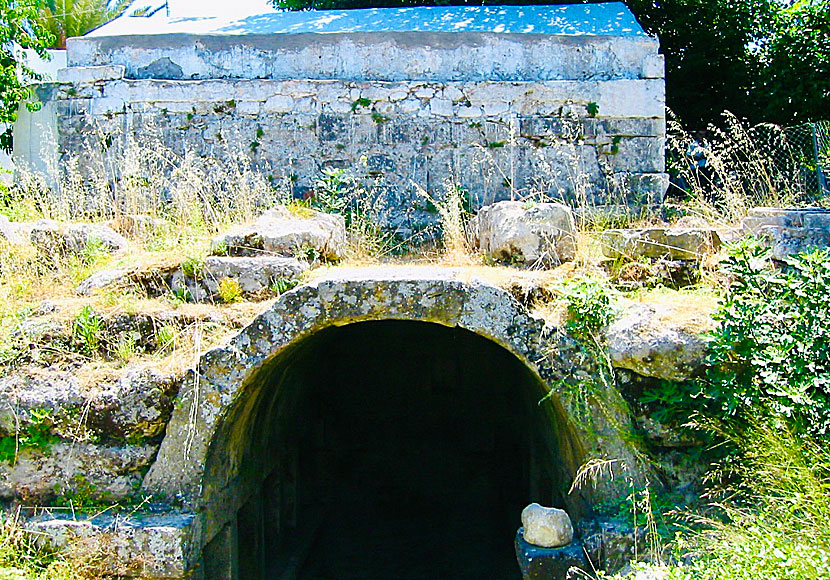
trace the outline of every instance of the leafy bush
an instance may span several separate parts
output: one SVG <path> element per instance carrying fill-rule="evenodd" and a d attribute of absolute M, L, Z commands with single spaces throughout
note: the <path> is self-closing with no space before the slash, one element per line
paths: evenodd
<path fill-rule="evenodd" d="M 762 408 L 795 424 L 806 433 L 822 437 L 830 436 L 830 290 L 830 250 L 817 250 L 791 258 L 784 269 L 778 270 L 766 259 L 768 252 L 755 241 L 745 240 L 731 247 L 729 257 L 723 264 L 724 270 L 732 279 L 716 316 L 719 323 L 713 337 L 701 401 L 705 403 L 705 412 L 716 418 L 745 422 Z"/>

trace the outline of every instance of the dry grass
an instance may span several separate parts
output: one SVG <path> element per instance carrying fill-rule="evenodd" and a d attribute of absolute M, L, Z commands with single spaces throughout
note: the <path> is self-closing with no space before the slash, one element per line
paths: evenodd
<path fill-rule="evenodd" d="M 683 207 L 688 213 L 700 217 L 713 224 L 734 225 L 740 222 L 750 208 L 759 206 L 782 207 L 802 205 L 812 199 L 804 178 L 802 163 L 790 144 L 783 128 L 773 124 L 747 125 L 728 111 L 723 116 L 723 127 L 710 126 L 705 140 L 701 143 L 686 131 L 675 117 L 670 116 L 668 121 L 667 144 L 669 155 L 677 160 L 673 167 L 685 185 L 685 191 L 670 190 L 670 194 L 681 194 L 687 197 Z M 705 168 L 699 167 L 690 155 L 696 146 L 699 157 L 705 157 Z"/>

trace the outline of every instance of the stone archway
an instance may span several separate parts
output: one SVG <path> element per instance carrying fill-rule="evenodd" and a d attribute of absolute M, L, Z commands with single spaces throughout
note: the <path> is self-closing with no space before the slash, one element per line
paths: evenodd
<path fill-rule="evenodd" d="M 147 490 L 177 497 L 199 515 L 192 546 L 194 563 L 201 559 L 205 578 L 260 579 L 275 548 L 264 539 L 279 536 L 287 524 L 298 543 L 276 565 L 297 567 L 314 542 L 301 536 L 322 530 L 312 509 L 300 515 L 297 509 L 314 504 L 308 498 L 331 493 L 333 480 L 359 489 L 373 469 L 359 467 L 362 460 L 390 466 L 391 471 L 367 487 L 374 491 L 386 486 L 391 506 L 399 506 L 428 488 L 427 501 L 435 500 L 442 484 L 414 483 L 419 472 L 446 483 L 457 480 L 449 503 L 479 497 L 468 513 L 479 514 L 495 496 L 498 512 L 531 500 L 559 504 L 579 514 L 579 500 L 563 495 L 585 453 L 562 408 L 555 399 L 543 409 L 535 404 L 561 374 L 549 353 L 541 321 L 533 318 L 505 291 L 482 282 L 461 280 L 458 270 L 426 269 L 344 271 L 288 293 L 226 345 L 207 352 L 185 387 L 157 459 L 145 480 Z M 381 421 L 364 421 L 369 435 L 328 438 L 314 430 L 346 425 L 359 406 L 354 400 L 339 400 L 344 393 L 357 394 L 366 407 L 393 415 L 414 407 L 409 426 Z M 398 373 L 423 379 L 429 393 L 404 400 L 385 400 L 379 394 L 397 392 L 382 384 Z M 421 460 L 400 446 L 424 419 L 429 440 Z M 390 344 L 402 338 L 423 364 L 407 364 L 405 353 L 389 354 Z M 456 377 L 444 394 L 456 403 L 441 403 L 437 364 L 446 366 L 445 375 Z M 455 467 L 477 463 L 488 467 L 472 475 L 453 477 Z M 340 496 L 333 505 L 360 510 L 361 493 L 352 492 L 352 506 Z M 473 404 L 477 386 L 488 398 L 487 404 Z M 374 440 L 376 449 L 361 459 L 361 449 Z M 342 392 L 330 385 L 337 376 L 348 389 Z M 429 448 L 439 448 L 443 458 L 429 460 Z M 336 456 L 352 457 L 352 473 Z M 320 410 L 321 401 L 340 401 L 327 411 Z M 368 376 L 387 365 L 391 367 L 371 381 Z M 436 360 L 447 354 L 456 361 L 449 365 Z M 470 369 L 473 377 L 460 378 L 460 368 Z M 469 434 L 472 444 L 452 446 Z M 418 460 L 425 468 L 407 471 Z M 311 490 L 311 496 L 295 489 L 299 485 Z M 482 457 L 470 451 L 478 446 L 485 452 Z M 330 374 L 350 365 L 350 373 Z M 456 436 L 439 436 L 453 429 Z"/>

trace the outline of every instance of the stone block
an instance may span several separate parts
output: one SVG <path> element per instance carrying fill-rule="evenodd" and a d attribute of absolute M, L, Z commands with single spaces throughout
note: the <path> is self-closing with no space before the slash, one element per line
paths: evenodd
<path fill-rule="evenodd" d="M 691 331 L 672 321 L 680 318 L 669 309 L 642 304 L 633 304 L 628 307 L 605 329 L 605 334 L 610 362 L 614 367 L 630 370 L 642 376 L 667 380 L 680 381 L 688 380 L 702 367 L 707 351 L 707 341 L 699 332 Z"/>
<path fill-rule="evenodd" d="M 194 545 L 197 540 L 197 518 L 188 514 L 163 515 L 122 517 L 102 515 L 86 519 L 78 519 L 41 517 L 30 520 L 25 525 L 39 540 L 65 553 L 69 556 L 88 557 L 91 552 L 102 559 L 99 563 L 108 573 L 121 578 L 151 578 L 155 580 L 189 578 L 194 564 Z"/>
<path fill-rule="evenodd" d="M 618 135 L 609 136 L 597 139 L 597 149 L 614 172 L 643 173 L 662 173 L 665 168 L 665 147 L 662 139 L 649 137 L 622 137 Z"/>
<path fill-rule="evenodd" d="M 782 261 L 788 257 L 801 253 L 808 252 L 818 248 L 830 248 L 830 229 L 765 226 L 758 231 L 758 236 L 771 250 L 770 256 L 774 259 Z"/>
<path fill-rule="evenodd" d="M 122 79 L 125 73 L 125 67 L 122 65 L 99 65 L 95 66 L 71 67 L 59 69 L 57 72 L 57 80 L 61 83 L 83 84 Z"/>
<path fill-rule="evenodd" d="M 326 142 L 343 141 L 348 137 L 350 123 L 347 116 L 340 114 L 320 114 L 317 120 L 317 126 L 319 133 L 319 137 L 321 141 Z"/>
<path fill-rule="evenodd" d="M 782 260 L 789 256 L 817 248 L 830 248 L 830 210 L 822 208 L 805 208 L 794 209 L 761 207 L 751 209 L 742 222 L 741 230 L 745 234 L 757 236 L 771 249 L 771 258 Z"/>
<path fill-rule="evenodd" d="M 308 209 L 299 214 L 294 214 L 284 206 L 277 206 L 263 214 L 254 222 L 237 226 L 214 239 L 211 246 L 214 254 L 236 256 L 254 256 L 265 255 L 289 257 L 303 256 L 310 251 L 325 260 L 338 260 L 343 257 L 345 245 L 345 221 L 341 215 L 323 213 Z"/>
<path fill-rule="evenodd" d="M 255 296 L 269 289 L 276 280 L 289 280 L 294 279 L 309 268 L 308 264 L 293 258 L 265 256 L 255 257 L 227 257 L 211 256 L 205 260 L 203 276 L 203 282 L 211 294 L 217 294 L 220 280 L 230 278 L 238 281 L 242 290 L 246 295 Z"/>
<path fill-rule="evenodd" d="M 620 201 L 633 206 L 647 207 L 661 204 L 669 185 L 669 176 L 664 173 L 626 173 L 615 173 L 609 181 L 612 195 Z"/>
<path fill-rule="evenodd" d="M 602 250 L 605 256 L 614 259 L 664 258 L 680 260 L 701 260 L 704 255 L 712 253 L 720 247 L 720 239 L 717 230 L 710 228 L 687 228 L 655 227 L 636 229 L 614 229 L 604 231 L 601 236 Z"/>

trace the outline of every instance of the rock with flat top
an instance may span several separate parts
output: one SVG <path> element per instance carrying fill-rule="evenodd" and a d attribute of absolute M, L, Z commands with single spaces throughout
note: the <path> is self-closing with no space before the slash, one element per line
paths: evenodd
<path fill-rule="evenodd" d="M 640 375 L 662 379 L 681 381 L 689 379 L 702 365 L 707 352 L 707 340 L 702 334 L 685 329 L 680 325 L 672 322 L 672 311 L 663 307 L 644 304 L 632 304 L 624 310 L 618 318 L 609 325 L 606 331 L 606 337 L 611 364 L 615 367 L 630 370 Z"/>
<path fill-rule="evenodd" d="M 33 224 L 30 234 L 30 241 L 38 250 L 43 255 L 56 257 L 66 255 L 82 256 L 94 250 L 109 253 L 114 253 L 124 249 L 128 246 L 128 240 L 107 226 L 93 223 L 64 223 L 51 220 L 43 220 Z"/>
<path fill-rule="evenodd" d="M 525 541 L 536 546 L 551 548 L 566 546 L 572 542 L 574 533 L 570 517 L 563 509 L 545 507 L 533 502 L 522 511 L 521 518 Z"/>
<path fill-rule="evenodd" d="M 205 260 L 203 277 L 205 286 L 211 294 L 217 294 L 220 280 L 230 278 L 238 281 L 244 294 L 250 296 L 255 296 L 267 290 L 276 282 L 280 280 L 293 280 L 309 268 L 308 264 L 293 258 L 274 256 L 244 257 L 227 257 L 211 256 Z"/>

